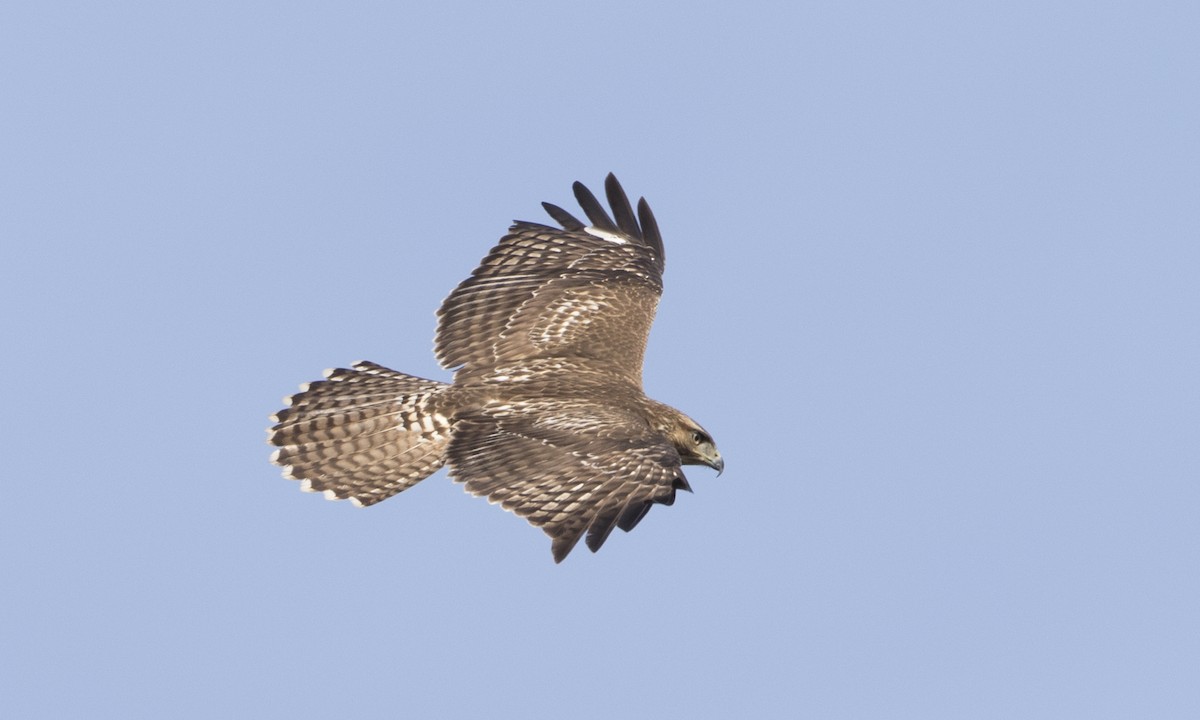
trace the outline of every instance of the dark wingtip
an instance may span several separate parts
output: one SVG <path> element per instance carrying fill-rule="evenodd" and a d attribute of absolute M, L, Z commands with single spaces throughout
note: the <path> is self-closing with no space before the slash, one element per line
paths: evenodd
<path fill-rule="evenodd" d="M 581 230 L 586 226 L 571 214 L 562 208 L 547 202 L 543 202 L 542 205 L 549 215 L 564 228 L 568 230 Z"/>
<path fill-rule="evenodd" d="M 578 542 L 582 534 L 582 529 L 573 533 L 555 536 L 552 535 L 552 553 L 555 563 L 561 563 L 569 554 Z"/>
<path fill-rule="evenodd" d="M 631 503 L 622 513 L 616 524 L 624 531 L 629 532 L 642 520 L 652 507 L 652 503 L 648 502 Z"/>
<path fill-rule="evenodd" d="M 607 198 L 615 216 L 617 225 L 623 233 L 642 242 L 644 236 L 625 192 L 613 173 L 608 173 L 605 182 L 605 189 Z"/>
<path fill-rule="evenodd" d="M 660 231 L 654 215 L 644 197 L 639 199 L 638 206 L 638 212 L 642 233 L 643 241 L 655 252 L 660 271 L 665 267 L 665 252 Z"/>
<path fill-rule="evenodd" d="M 584 185 L 577 180 L 573 185 L 573 190 L 577 200 L 594 227 L 613 233 L 619 233 L 620 230 L 610 217 L 593 193 Z"/>
<path fill-rule="evenodd" d="M 622 508 L 614 507 L 614 508 L 601 510 L 590 524 L 586 540 L 587 547 L 594 553 L 601 548 L 617 524 Z"/>

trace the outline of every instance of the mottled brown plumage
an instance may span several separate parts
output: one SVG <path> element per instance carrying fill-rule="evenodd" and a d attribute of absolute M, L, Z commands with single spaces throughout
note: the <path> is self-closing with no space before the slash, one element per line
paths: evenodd
<path fill-rule="evenodd" d="M 573 188 L 590 226 L 555 205 L 543 205 L 562 228 L 518 221 L 441 306 L 435 349 L 442 366 L 456 370 L 452 384 L 416 378 L 368 362 L 327 372 L 327 379 L 305 386 L 274 419 L 269 442 L 279 447 L 272 459 L 305 489 L 368 506 L 408 488 L 445 464 L 466 489 L 525 518 L 551 536 L 554 559 L 561 562 L 582 536 L 595 552 L 615 527 L 631 530 L 655 503 L 671 505 L 678 489 L 691 490 L 680 466 L 703 463 L 720 471 L 724 464 L 710 436 L 685 414 L 644 396 L 640 377 L 646 341 L 662 289 L 664 254 L 658 227 L 644 198 L 634 211 L 614 175 L 604 184 L 615 221 L 582 183 Z"/>

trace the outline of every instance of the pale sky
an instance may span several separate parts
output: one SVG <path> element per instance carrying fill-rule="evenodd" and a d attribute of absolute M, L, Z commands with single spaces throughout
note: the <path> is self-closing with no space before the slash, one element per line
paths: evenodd
<path fill-rule="evenodd" d="M 1200 11 L 1194 3 L 453 3 L 42 3 L 10 3 L 0 23 L 0 323 L 5 337 L 0 524 L 0 714 L 6 717 L 887 718 L 1196 718 L 1200 709 L 1200 57 Z M 269 464 L 268 415 L 321 370 L 362 359 L 446 381 L 431 352 L 437 306 L 515 219 L 546 221 L 541 200 L 575 211 L 573 180 L 598 189 L 609 170 L 654 208 L 667 248 L 666 288 L 645 364 L 646 390 L 710 429 L 726 460 L 725 474 L 689 467 L 694 489 L 592 554 L 581 545 L 558 566 L 541 531 L 465 492 L 442 473 L 368 510 L 303 493 Z"/>

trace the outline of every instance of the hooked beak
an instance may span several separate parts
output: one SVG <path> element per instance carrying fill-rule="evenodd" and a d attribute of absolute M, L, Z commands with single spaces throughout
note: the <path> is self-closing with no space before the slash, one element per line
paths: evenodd
<path fill-rule="evenodd" d="M 724 461 L 718 452 L 711 458 L 707 458 L 703 463 L 716 470 L 719 478 L 724 468 Z"/>

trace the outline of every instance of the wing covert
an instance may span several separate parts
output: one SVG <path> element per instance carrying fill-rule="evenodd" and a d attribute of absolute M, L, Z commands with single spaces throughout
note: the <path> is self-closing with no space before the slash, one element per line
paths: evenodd
<path fill-rule="evenodd" d="M 639 383 L 645 344 L 662 289 L 663 255 L 657 226 L 643 198 L 639 203 L 637 217 L 615 177 L 609 174 L 605 190 L 617 220 L 613 220 L 587 188 L 576 182 L 575 193 L 592 226 L 587 226 L 565 210 L 549 203 L 542 204 L 562 228 L 517 221 L 474 271 L 444 301 L 438 313 L 439 321 L 435 350 L 441 365 L 468 375 L 512 360 L 543 357 L 571 357 L 594 361 Z"/>

